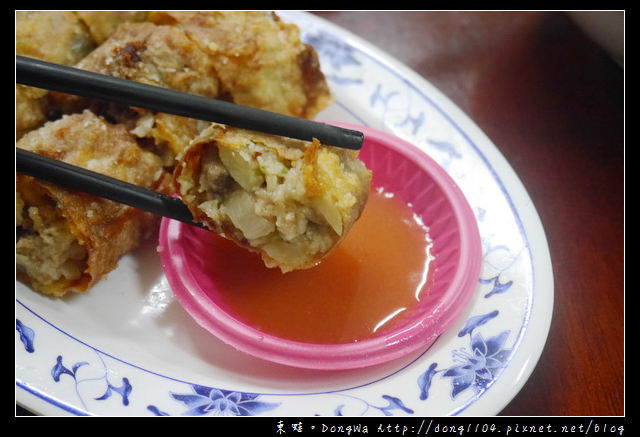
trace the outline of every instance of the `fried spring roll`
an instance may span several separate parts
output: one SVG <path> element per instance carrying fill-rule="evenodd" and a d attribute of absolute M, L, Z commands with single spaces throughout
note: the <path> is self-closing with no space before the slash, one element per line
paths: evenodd
<path fill-rule="evenodd" d="M 61 188 L 25 175 L 16 174 L 16 276 L 36 290 L 49 295 L 61 296 L 69 291 L 84 292 L 116 267 L 120 257 L 133 249 L 156 228 L 158 217 L 129 206 L 93 196 Z M 163 169 L 157 156 L 140 148 L 134 139 L 123 126 L 112 125 L 89 111 L 83 113 L 65 116 L 28 133 L 17 142 L 16 146 L 128 182 L 158 191 L 170 192 L 171 178 Z"/>
<path fill-rule="evenodd" d="M 27 56 L 59 64 L 68 65 L 75 64 L 93 49 L 94 45 L 85 28 L 74 13 L 70 11 L 16 11 L 16 54 Z M 47 118 L 47 103 L 45 98 L 49 92 L 45 90 L 16 84 L 16 134 L 18 138 L 28 131 L 43 124 Z"/>
<path fill-rule="evenodd" d="M 98 45 L 107 40 L 120 24 L 132 22 L 139 22 L 146 21 L 149 11 L 120 11 L 102 10 L 100 11 L 74 11 L 77 17 L 85 24 L 92 39 Z"/>
<path fill-rule="evenodd" d="M 370 190 L 371 173 L 357 157 L 358 152 L 321 145 L 318 141 L 306 142 L 213 124 L 188 146 L 180 156 L 174 174 L 179 193 L 197 221 L 243 247 L 260 254 L 266 266 L 279 268 L 284 272 L 312 267 L 322 260 L 348 232 L 363 210 Z"/>
<path fill-rule="evenodd" d="M 216 72 L 211 61 L 189 37 L 181 29 L 171 26 L 162 26 L 147 22 L 120 24 L 106 41 L 74 66 L 78 68 L 124 79 L 212 98 L 219 97 L 219 84 Z M 148 147 L 162 157 L 166 166 L 172 166 L 176 155 L 208 124 L 198 120 L 162 113 L 158 114 L 137 108 L 126 108 L 121 106 L 58 93 L 54 93 L 56 104 L 62 112 L 71 113 L 87 107 L 115 122 L 127 125 L 133 134 L 140 138 L 146 139 Z"/>
<path fill-rule="evenodd" d="M 64 65 L 74 65 L 91 52 L 97 45 L 102 43 L 121 23 L 145 20 L 149 13 L 145 11 L 16 11 L 16 54 L 22 55 Z M 50 112 L 56 113 L 57 109 L 50 106 L 47 98 L 49 93 L 45 90 L 16 84 L 16 134 L 18 138 L 28 131 L 43 124 L 47 119 Z"/>
<path fill-rule="evenodd" d="M 184 30 L 213 61 L 221 86 L 221 93 L 226 99 L 239 104 L 305 118 L 313 118 L 330 104 L 332 99 L 330 91 L 320 67 L 317 54 L 311 46 L 301 41 L 299 29 L 295 24 L 285 23 L 274 12 L 252 11 L 153 11 L 148 20 L 158 23 L 174 25 Z"/>
<path fill-rule="evenodd" d="M 297 25 L 282 23 L 274 13 L 242 11 L 205 12 L 150 12 L 149 22 L 122 24 L 96 49 L 75 66 L 82 69 L 240 104 L 294 116 L 312 118 L 331 103 L 331 95 L 313 48 L 301 42 Z M 208 123 L 172 115 L 139 110 L 127 111 L 120 107 L 104 105 L 91 109 L 118 122 L 128 124 L 135 135 L 149 140 L 151 146 L 163 157 L 167 166 L 172 166 L 175 157 Z M 57 95 L 57 107 L 63 112 L 73 112 L 88 105 L 87 100 Z"/>

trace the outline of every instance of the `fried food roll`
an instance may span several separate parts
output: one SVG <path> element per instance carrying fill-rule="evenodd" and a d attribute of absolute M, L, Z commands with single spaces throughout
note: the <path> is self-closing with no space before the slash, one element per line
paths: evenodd
<path fill-rule="evenodd" d="M 120 257 L 137 246 L 142 239 L 150 235 L 158 222 L 158 217 L 129 206 L 93 196 L 61 188 L 25 175 L 16 174 L 16 277 L 44 294 L 61 296 L 69 291 L 84 292 L 116 267 Z M 140 148 L 135 140 L 123 126 L 112 125 L 89 111 L 79 114 L 67 115 L 28 133 L 17 142 L 15 146 L 141 186 L 164 192 L 171 192 L 171 177 L 162 167 L 159 157 Z"/>
<path fill-rule="evenodd" d="M 141 22 L 146 21 L 149 14 L 149 11 L 120 11 L 103 10 L 99 11 L 74 11 L 77 17 L 85 24 L 94 43 L 98 45 L 107 40 L 120 24 L 132 22 Z"/>
<path fill-rule="evenodd" d="M 267 267 L 278 267 L 284 272 L 312 267 L 324 258 L 348 232 L 363 210 L 370 190 L 371 173 L 357 157 L 358 152 L 322 145 L 316 140 L 307 142 L 213 124 L 188 146 L 180 156 L 174 174 L 179 193 L 197 221 L 243 247 L 260 254 Z"/>
<path fill-rule="evenodd" d="M 71 65 L 79 61 L 91 51 L 95 46 L 88 31 L 73 11 L 16 11 L 16 53 L 58 64 Z"/>
<path fill-rule="evenodd" d="M 169 26 L 158 26 L 152 23 L 121 23 L 107 40 L 74 66 L 79 68 L 129 80 L 215 98 L 218 94 L 218 82 L 212 63 L 180 28 Z"/>
<path fill-rule="evenodd" d="M 299 29 L 295 24 L 285 23 L 275 13 L 252 11 L 175 11 L 165 12 L 153 11 L 148 20 L 158 23 L 174 25 L 185 30 L 192 40 L 212 59 L 220 82 L 222 97 L 235 103 L 304 118 L 313 118 L 330 104 L 332 99 L 330 91 L 320 67 L 317 54 L 311 46 L 301 41 Z"/>
<path fill-rule="evenodd" d="M 119 24 L 107 40 L 74 66 L 87 70 L 131 80 L 299 117 L 312 118 L 331 103 L 331 95 L 324 76 L 320 69 L 316 53 L 312 47 L 301 42 L 296 25 L 282 23 L 275 14 L 260 12 L 238 11 L 210 12 L 150 12 L 148 22 Z M 208 123 L 173 115 L 119 107 L 76 97 L 55 94 L 57 107 L 64 113 L 76 112 L 91 105 L 92 110 L 116 122 L 127 124 L 135 135 L 146 140 L 149 147 L 163 157 L 166 166 L 172 166 L 176 156 Z"/>
<path fill-rule="evenodd" d="M 93 49 L 94 45 L 86 29 L 73 12 L 69 11 L 16 11 L 15 19 L 16 39 L 16 54 L 27 56 L 59 64 L 68 65 L 75 64 Z M 28 131 L 43 124 L 47 119 L 47 104 L 46 97 L 49 92 L 45 90 L 16 84 L 16 134 L 18 138 Z"/>
<path fill-rule="evenodd" d="M 15 112 L 16 128 L 16 139 L 18 139 L 27 132 L 43 124 L 47 119 L 47 103 L 46 99 L 47 91 L 32 87 L 16 84 L 15 92 L 16 104 Z"/>
<path fill-rule="evenodd" d="M 161 26 L 146 22 L 120 24 L 106 41 L 75 65 L 78 68 L 124 79 L 212 98 L 219 97 L 219 84 L 216 72 L 211 61 L 189 37 L 181 29 L 171 26 Z M 103 102 L 92 101 L 84 98 L 55 93 L 57 105 L 63 113 L 71 113 L 87 107 L 115 122 L 127 125 L 133 134 L 140 138 L 147 139 L 147 144 L 151 150 L 162 156 L 166 166 L 172 166 L 176 155 L 208 124 L 197 120 L 166 114 L 157 114 L 137 108 L 128 108 Z"/>
<path fill-rule="evenodd" d="M 64 65 L 75 65 L 106 39 L 120 23 L 146 20 L 149 13 L 145 11 L 16 11 L 16 54 Z M 43 124 L 48 118 L 49 112 L 58 113 L 57 109 L 50 106 L 48 99 L 49 92 L 45 90 L 16 84 L 16 133 L 18 138 L 28 131 Z"/>

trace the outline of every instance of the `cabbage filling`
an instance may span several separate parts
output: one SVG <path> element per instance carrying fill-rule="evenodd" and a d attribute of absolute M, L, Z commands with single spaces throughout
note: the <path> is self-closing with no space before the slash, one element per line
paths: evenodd
<path fill-rule="evenodd" d="M 278 155 L 277 151 L 255 142 L 249 142 L 243 147 L 236 148 L 224 147 L 207 147 L 202 157 L 200 179 L 200 186 L 206 199 L 198 205 L 200 210 L 216 222 L 230 221 L 241 235 L 236 235 L 253 247 L 259 248 L 279 263 L 293 264 L 313 253 L 326 252 L 335 242 L 335 236 L 327 235 L 327 227 L 339 237 L 343 230 L 342 218 L 334 204 L 321 196 L 317 196 L 310 202 L 304 179 L 303 160 L 284 159 Z"/>

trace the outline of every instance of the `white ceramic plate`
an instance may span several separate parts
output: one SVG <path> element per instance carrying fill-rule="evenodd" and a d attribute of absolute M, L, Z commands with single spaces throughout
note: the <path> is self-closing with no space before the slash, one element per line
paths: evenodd
<path fill-rule="evenodd" d="M 117 269 L 88 293 L 63 299 L 49 299 L 16 282 L 16 320 L 15 365 L 17 403 L 41 415 L 200 415 L 231 414 L 280 416 L 347 415 L 397 415 L 401 416 L 496 415 L 518 392 L 534 368 L 545 343 L 553 307 L 553 279 L 547 244 L 537 213 L 516 175 L 488 138 L 457 107 L 421 77 L 357 37 L 317 17 L 302 12 L 281 12 L 282 18 L 300 24 L 304 40 L 316 46 L 325 73 L 336 97 L 335 104 L 318 116 L 322 119 L 364 124 L 393 133 L 416 145 L 446 169 L 465 193 L 477 217 L 483 244 L 483 268 L 474 298 L 462 317 L 428 349 L 396 362 L 359 370 L 329 372 L 291 368 L 262 361 L 230 348 L 199 327 L 178 304 L 166 282 L 153 241 L 122 259 Z"/>

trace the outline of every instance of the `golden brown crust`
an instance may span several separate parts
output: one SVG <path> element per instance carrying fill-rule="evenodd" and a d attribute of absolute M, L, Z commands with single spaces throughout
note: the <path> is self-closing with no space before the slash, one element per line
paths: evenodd
<path fill-rule="evenodd" d="M 149 21 L 119 24 L 106 40 L 74 66 L 79 68 L 117 77 L 227 101 L 280 113 L 311 119 L 330 104 L 332 98 L 315 51 L 312 47 L 301 42 L 297 26 L 282 22 L 274 13 L 245 11 L 167 12 L 149 12 Z M 151 114 L 147 111 L 127 109 L 106 103 L 56 93 L 52 93 L 55 108 L 64 113 L 76 112 L 90 106 L 92 110 L 116 122 L 128 124 L 136 136 L 152 140 L 158 153 L 164 156 L 166 165 L 173 165 L 172 159 L 203 129 L 202 122 L 167 114 Z M 117 21 L 128 17 L 116 16 Z M 77 13 L 86 20 L 84 13 Z"/>
<path fill-rule="evenodd" d="M 47 199 L 47 203 L 54 206 L 57 215 L 65 220 L 69 231 L 81 246 L 85 248 L 87 255 L 82 276 L 70 282 L 64 278 L 50 283 L 39 282 L 35 277 L 25 278 L 35 289 L 48 294 L 62 295 L 70 289 L 74 291 L 85 291 L 116 267 L 119 258 L 137 246 L 154 228 L 158 221 L 158 217 L 128 206 L 93 196 L 60 188 L 24 175 L 16 174 L 16 190 L 24 202 L 23 210 L 42 207 L 43 201 L 34 201 L 34 194 Z M 128 182 L 160 191 L 170 192 L 169 176 L 162 169 L 158 157 L 139 148 L 134 140 L 122 126 L 111 125 L 88 111 L 81 114 L 68 115 L 57 121 L 47 123 L 41 128 L 26 135 L 17 143 L 19 147 L 98 172 Z M 26 271 L 26 267 L 18 270 Z"/>
<path fill-rule="evenodd" d="M 47 91 L 40 89 L 17 84 L 15 89 L 16 95 L 16 112 L 15 116 L 16 122 L 16 138 L 18 139 L 27 132 L 43 124 L 46 120 L 47 104 L 46 99 Z"/>
<path fill-rule="evenodd" d="M 84 27 L 73 13 L 69 11 L 16 11 L 16 54 L 65 65 L 75 64 L 93 48 L 93 44 Z M 16 84 L 16 133 L 17 139 L 28 131 L 43 124 L 46 120 L 46 97 L 48 91 Z"/>
<path fill-rule="evenodd" d="M 215 98 L 218 94 L 218 83 L 213 66 L 209 60 L 181 29 L 170 26 L 159 26 L 145 21 L 144 23 L 129 23 L 121 24 L 110 38 L 79 62 L 76 67 L 112 76 L 158 86 Z"/>
<path fill-rule="evenodd" d="M 188 36 L 181 29 L 171 26 L 156 25 L 149 22 L 120 24 L 107 40 L 75 66 L 78 68 L 111 76 L 212 98 L 219 97 L 219 82 L 212 62 Z M 156 152 L 164 157 L 165 165 L 173 165 L 174 156 L 202 129 L 202 121 L 166 114 L 155 114 L 148 111 L 136 108 L 131 109 L 103 102 L 92 101 L 82 98 L 53 92 L 55 104 L 63 112 L 72 112 L 90 106 L 94 112 L 101 114 L 116 122 L 126 124 L 136 137 L 150 139 Z"/>
<path fill-rule="evenodd" d="M 229 100 L 239 104 L 305 118 L 313 118 L 331 102 L 331 95 L 324 76 L 320 70 L 316 52 L 312 47 L 301 42 L 298 26 L 281 21 L 277 15 L 271 12 L 235 11 L 199 11 L 175 12 L 152 12 L 149 19 L 153 22 L 178 26 L 186 31 L 195 42 L 211 57 L 221 84 L 221 93 L 229 95 Z"/>
<path fill-rule="evenodd" d="M 314 49 L 301 42 L 297 26 L 282 22 L 274 13 L 244 11 L 238 12 L 54 11 L 16 12 L 16 53 L 114 76 L 310 119 L 331 103 L 331 96 Z M 16 131 L 18 146 L 160 191 L 171 192 L 171 180 L 162 167 L 173 167 L 175 157 L 209 124 L 196 120 L 133 108 L 127 108 L 33 88 L 16 86 Z M 16 222 L 24 234 L 21 257 L 27 264 L 31 255 L 39 257 L 53 273 L 43 283 L 19 266 L 19 276 L 44 293 L 61 295 L 70 289 L 84 292 L 115 266 L 119 257 L 133 248 L 158 218 L 120 204 L 58 188 L 26 176 L 16 175 Z M 301 154 L 288 147 L 279 147 L 279 151 L 295 160 Z M 53 115 L 73 114 L 34 130 Z M 317 179 L 305 179 L 306 186 L 323 188 L 316 173 Z M 238 230 L 224 222 L 220 231 L 232 233 Z M 226 138 L 235 141 L 243 138 L 232 129 Z M 86 264 L 79 275 L 75 272 L 79 260 Z M 263 140 L 270 144 L 287 143 L 284 139 Z M 56 264 L 57 256 L 68 257 L 68 262 Z M 88 112 L 87 108 L 106 117 L 109 122 Z M 57 268 L 66 271 L 54 281 Z M 140 145 L 159 156 L 141 150 Z"/>
<path fill-rule="evenodd" d="M 54 63 L 66 65 L 73 65 L 89 53 L 95 47 L 86 29 L 75 14 L 70 11 L 16 11 L 16 53 Z"/>
<path fill-rule="evenodd" d="M 16 54 L 64 65 L 74 65 L 91 52 L 98 44 L 102 43 L 119 24 L 131 21 L 140 21 L 146 19 L 148 12 L 142 11 L 16 11 Z M 16 134 L 18 139 L 28 131 L 41 125 L 47 120 L 48 113 L 56 108 L 49 108 L 48 94 L 46 90 L 16 85 Z"/>
<path fill-rule="evenodd" d="M 103 11 L 74 11 L 75 14 L 86 27 L 91 38 L 96 44 L 101 44 L 108 39 L 120 24 L 131 22 L 139 22 L 146 21 L 149 11 Z"/>

